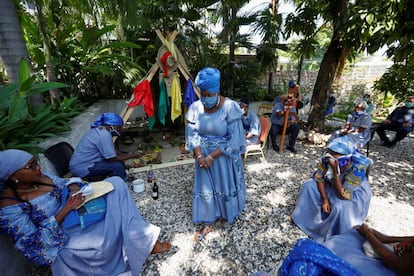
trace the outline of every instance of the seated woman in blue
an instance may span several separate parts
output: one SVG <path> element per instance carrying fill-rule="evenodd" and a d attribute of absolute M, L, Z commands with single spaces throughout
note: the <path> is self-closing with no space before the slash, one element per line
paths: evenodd
<path fill-rule="evenodd" d="M 126 180 L 127 176 L 123 161 L 134 158 L 138 158 L 143 154 L 137 153 L 123 153 L 116 150 L 113 141 L 113 136 L 119 136 L 124 123 L 122 118 L 118 114 L 112 113 L 102 113 L 91 126 L 91 128 L 81 139 L 75 149 L 70 162 L 69 167 L 72 174 L 79 177 L 84 178 L 90 181 L 98 181 L 111 176 L 118 176 Z"/>
<path fill-rule="evenodd" d="M 343 136 L 336 139 L 328 144 L 328 152 L 321 159 L 316 170 L 310 179 L 304 183 L 299 194 L 292 216 L 294 223 L 306 233 L 310 237 L 318 241 L 322 241 L 333 235 L 339 234 L 351 228 L 355 225 L 361 224 L 367 217 L 371 196 L 371 190 L 367 176 L 367 170 L 371 164 L 370 160 L 358 152 L 354 146 L 353 140 L 347 136 Z"/>
<path fill-rule="evenodd" d="M 330 249 L 338 256 L 350 264 L 363 275 L 387 276 L 400 275 L 412 275 L 414 270 L 414 236 L 389 236 L 379 232 L 374 229 L 370 228 L 365 224 L 354 227 L 344 233 L 332 237 L 322 244 Z"/>
<path fill-rule="evenodd" d="M 159 253 L 169 251 L 172 245 L 168 242 L 162 243 L 157 241 L 160 231 L 158 227 L 144 221 L 124 181 L 118 177 L 112 177 L 104 180 L 111 183 L 114 189 L 105 195 L 106 209 L 104 217 L 90 225 L 82 228 L 78 225 L 65 228 L 64 223 L 71 211 L 77 209 L 85 200 L 82 194 L 70 195 L 68 201 L 63 195 L 68 188 L 72 194 L 79 190 L 79 185 L 68 179 L 63 179 L 42 173 L 36 159 L 30 154 L 22 150 L 10 149 L 0 152 L 0 229 L 3 234 L 10 237 L 14 241 L 16 249 L 27 259 L 37 265 L 50 265 L 53 275 L 140 275 L 142 267 L 150 253 Z"/>
<path fill-rule="evenodd" d="M 366 102 L 361 99 L 357 99 L 354 103 L 354 112 L 348 116 L 344 129 L 339 130 L 334 132 L 329 139 L 328 143 L 338 137 L 346 135 L 347 136 L 354 140 L 357 148 L 361 148 L 365 146 L 369 142 L 371 138 L 371 127 L 372 125 L 371 116 L 365 111 L 368 106 Z"/>
<path fill-rule="evenodd" d="M 243 112 L 242 119 L 243 127 L 245 131 L 245 133 L 246 145 L 255 144 L 259 144 L 259 136 L 261 131 L 261 127 L 260 120 L 256 113 L 252 112 L 254 111 L 249 110 L 249 100 L 246 98 L 242 98 L 240 101 L 239 105 Z"/>

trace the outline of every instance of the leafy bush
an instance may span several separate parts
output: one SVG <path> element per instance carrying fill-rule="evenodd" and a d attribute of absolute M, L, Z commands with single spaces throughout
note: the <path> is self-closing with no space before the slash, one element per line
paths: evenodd
<path fill-rule="evenodd" d="M 52 105 L 49 103 L 45 103 L 38 107 L 31 106 L 30 97 L 37 95 L 52 89 L 68 87 L 64 84 L 55 82 L 45 83 L 34 83 L 34 77 L 30 77 L 30 70 L 28 64 L 22 59 L 19 65 L 19 80 L 17 84 L 13 83 L 8 85 L 0 86 L 0 150 L 11 148 L 23 149 L 35 153 L 42 151 L 42 149 L 36 145 L 46 138 L 56 136 L 60 133 L 70 130 L 69 120 L 83 111 L 83 107 L 76 98 L 64 98 L 62 102 L 58 105 Z"/>

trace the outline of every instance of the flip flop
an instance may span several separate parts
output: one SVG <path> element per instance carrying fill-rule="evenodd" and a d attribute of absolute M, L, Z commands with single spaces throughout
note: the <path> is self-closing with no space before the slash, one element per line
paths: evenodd
<path fill-rule="evenodd" d="M 198 242 L 202 241 L 207 234 L 213 230 L 213 229 L 212 225 L 206 225 L 202 227 L 201 230 L 197 231 L 194 235 L 194 239 L 197 243 Z"/>
<path fill-rule="evenodd" d="M 164 253 L 169 252 L 172 246 L 170 242 L 159 242 L 157 241 L 152 250 L 151 253 L 152 254 Z"/>

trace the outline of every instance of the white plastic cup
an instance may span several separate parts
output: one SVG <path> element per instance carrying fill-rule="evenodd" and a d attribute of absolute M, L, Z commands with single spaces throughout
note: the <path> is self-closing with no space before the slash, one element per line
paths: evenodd
<path fill-rule="evenodd" d="M 136 193 L 140 193 L 144 191 L 145 190 L 144 181 L 143 179 L 136 179 L 132 182 L 133 190 Z"/>

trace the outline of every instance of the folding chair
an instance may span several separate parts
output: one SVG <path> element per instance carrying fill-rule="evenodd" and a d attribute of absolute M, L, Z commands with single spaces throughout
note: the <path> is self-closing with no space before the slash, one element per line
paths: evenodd
<path fill-rule="evenodd" d="M 47 159 L 51 161 L 58 175 L 58 176 L 63 177 L 69 173 L 69 163 L 71 158 L 74 151 L 73 147 L 68 143 L 66 142 L 60 142 L 45 150 L 44 155 L 45 155 Z"/>
<path fill-rule="evenodd" d="M 260 119 L 261 128 L 261 132 L 259 136 L 259 144 L 255 144 L 249 145 L 246 146 L 246 151 L 244 155 L 244 163 L 246 163 L 247 157 L 247 156 L 256 155 L 262 155 L 262 162 L 266 161 L 264 154 L 264 149 L 268 139 L 268 135 L 270 131 L 271 126 L 271 122 L 269 117 L 265 116 L 261 116 Z"/>

